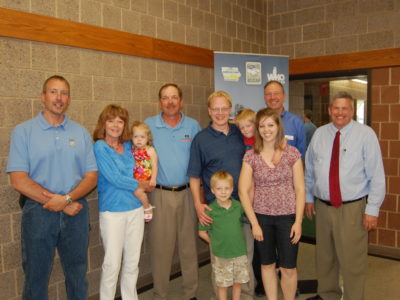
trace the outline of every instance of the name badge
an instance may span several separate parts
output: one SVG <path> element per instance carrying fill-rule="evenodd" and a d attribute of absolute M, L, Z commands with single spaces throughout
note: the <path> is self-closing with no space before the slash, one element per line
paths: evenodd
<path fill-rule="evenodd" d="M 285 135 L 285 138 L 288 140 L 294 140 L 294 136 L 290 135 Z"/>

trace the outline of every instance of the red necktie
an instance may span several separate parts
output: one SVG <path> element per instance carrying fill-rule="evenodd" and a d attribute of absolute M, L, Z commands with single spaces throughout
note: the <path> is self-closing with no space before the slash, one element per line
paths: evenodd
<path fill-rule="evenodd" d="M 330 201 L 333 206 L 337 208 L 342 204 L 342 199 L 340 187 L 339 176 L 339 163 L 340 135 L 340 131 L 337 131 L 333 144 L 332 151 L 330 166 L 329 175 L 329 183 Z"/>

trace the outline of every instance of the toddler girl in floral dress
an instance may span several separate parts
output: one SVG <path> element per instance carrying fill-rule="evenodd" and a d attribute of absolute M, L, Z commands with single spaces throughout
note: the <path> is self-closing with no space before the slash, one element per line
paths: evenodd
<path fill-rule="evenodd" d="M 132 153 L 136 162 L 133 172 L 134 178 L 139 181 L 149 181 L 150 188 L 156 186 L 156 180 L 158 168 L 157 161 L 157 154 L 153 146 L 151 146 L 152 142 L 152 135 L 149 127 L 144 123 L 138 121 L 134 121 L 131 128 L 132 136 Z M 148 222 L 152 219 L 152 211 L 154 207 L 150 204 L 145 189 L 139 188 L 133 194 L 143 203 L 145 214 L 145 221 Z"/>

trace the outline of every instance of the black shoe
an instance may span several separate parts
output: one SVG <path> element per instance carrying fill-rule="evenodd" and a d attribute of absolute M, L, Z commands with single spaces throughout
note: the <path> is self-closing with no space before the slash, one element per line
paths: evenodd
<path fill-rule="evenodd" d="M 197 298 L 195 297 L 193 297 L 188 300 L 197 300 Z"/>
<path fill-rule="evenodd" d="M 305 300 L 323 300 L 323 298 L 318 295 L 315 296 L 311 297 L 310 297 Z"/>
<path fill-rule="evenodd" d="M 262 284 L 257 284 L 255 288 L 254 292 L 257 297 L 262 297 L 266 296 L 264 288 Z"/>

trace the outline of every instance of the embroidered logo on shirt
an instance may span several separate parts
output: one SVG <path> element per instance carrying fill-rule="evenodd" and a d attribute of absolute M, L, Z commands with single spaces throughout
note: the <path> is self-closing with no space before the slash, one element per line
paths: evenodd
<path fill-rule="evenodd" d="M 68 144 L 68 145 L 72 147 L 76 146 L 76 141 L 73 139 L 69 139 Z"/>
<path fill-rule="evenodd" d="M 180 141 L 189 141 L 189 142 L 193 140 L 191 139 L 189 134 L 185 134 L 183 139 Z"/>

